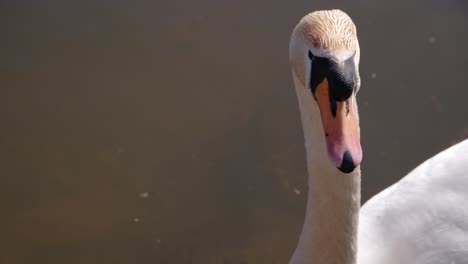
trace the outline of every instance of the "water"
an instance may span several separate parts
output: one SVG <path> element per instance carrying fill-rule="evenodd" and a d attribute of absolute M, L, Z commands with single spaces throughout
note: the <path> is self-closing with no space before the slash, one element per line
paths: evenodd
<path fill-rule="evenodd" d="M 302 16 L 313 10 L 338 7 L 348 12 L 356 23 L 362 51 L 361 66 L 362 86 L 359 96 L 364 161 L 362 165 L 364 201 L 398 179 L 424 160 L 468 135 L 467 107 L 468 33 L 467 5 L 462 1 L 300 1 L 295 3 L 267 1 L 165 1 L 130 3 L 122 1 L 21 1 L 4 1 L 0 4 L 1 40 L 0 153 L 1 263 L 21 264 L 26 263 L 221 263 L 226 264 L 285 263 L 292 253 L 303 219 L 307 189 L 302 133 L 288 63 L 288 43 L 291 30 Z"/>

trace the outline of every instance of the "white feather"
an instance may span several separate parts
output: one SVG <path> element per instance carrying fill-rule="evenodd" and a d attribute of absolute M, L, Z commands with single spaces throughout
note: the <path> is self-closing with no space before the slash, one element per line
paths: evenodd
<path fill-rule="evenodd" d="M 378 263 L 382 264 L 393 263 L 415 263 L 428 264 L 445 263 L 464 264 L 468 263 L 468 139 L 440 153 L 422 164 L 398 182 L 378 194 L 371 199 L 361 208 L 358 232 L 358 264 L 364 264 Z"/>

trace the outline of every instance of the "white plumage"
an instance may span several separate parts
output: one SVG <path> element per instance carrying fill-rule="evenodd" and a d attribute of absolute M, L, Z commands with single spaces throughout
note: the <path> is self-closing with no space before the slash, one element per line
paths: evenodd
<path fill-rule="evenodd" d="M 468 139 L 440 153 L 422 164 L 401 180 L 372 198 L 360 208 L 360 167 L 359 118 L 356 97 L 360 84 L 358 68 L 360 51 L 354 23 L 344 12 L 337 10 L 314 12 L 304 17 L 294 29 L 290 43 L 290 61 L 304 132 L 309 189 L 305 220 L 298 244 L 290 263 L 297 264 L 468 264 Z M 341 89 L 347 90 L 352 89 L 352 93 L 344 93 Z"/>
<path fill-rule="evenodd" d="M 464 264 L 468 263 L 468 139 L 427 160 L 398 182 L 373 197 L 361 208 L 360 213 L 358 239 L 358 264 L 364 264 L 378 263 L 383 264 L 397 263 L 440 264 L 445 263 Z"/>

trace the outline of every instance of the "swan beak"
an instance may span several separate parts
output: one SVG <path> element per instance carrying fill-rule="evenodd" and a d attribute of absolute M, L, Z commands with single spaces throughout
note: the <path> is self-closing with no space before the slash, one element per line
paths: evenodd
<path fill-rule="evenodd" d="M 328 154 L 331 161 L 338 169 L 344 173 L 350 173 L 361 163 L 362 157 L 362 152 L 358 130 L 357 114 L 354 106 L 356 98 L 352 95 L 347 99 L 343 101 L 336 101 L 329 96 L 329 86 L 326 78 L 318 86 L 315 92 L 315 97 L 319 105 L 323 127 L 325 135 Z"/>

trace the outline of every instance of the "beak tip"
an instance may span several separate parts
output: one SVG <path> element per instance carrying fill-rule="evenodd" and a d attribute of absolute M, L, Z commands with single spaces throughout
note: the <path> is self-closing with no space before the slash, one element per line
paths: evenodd
<path fill-rule="evenodd" d="M 342 160 L 340 167 L 338 167 L 339 170 L 344 173 L 351 173 L 357 166 L 354 162 L 352 158 L 351 153 L 347 150 L 346 150 L 343 155 Z"/>

